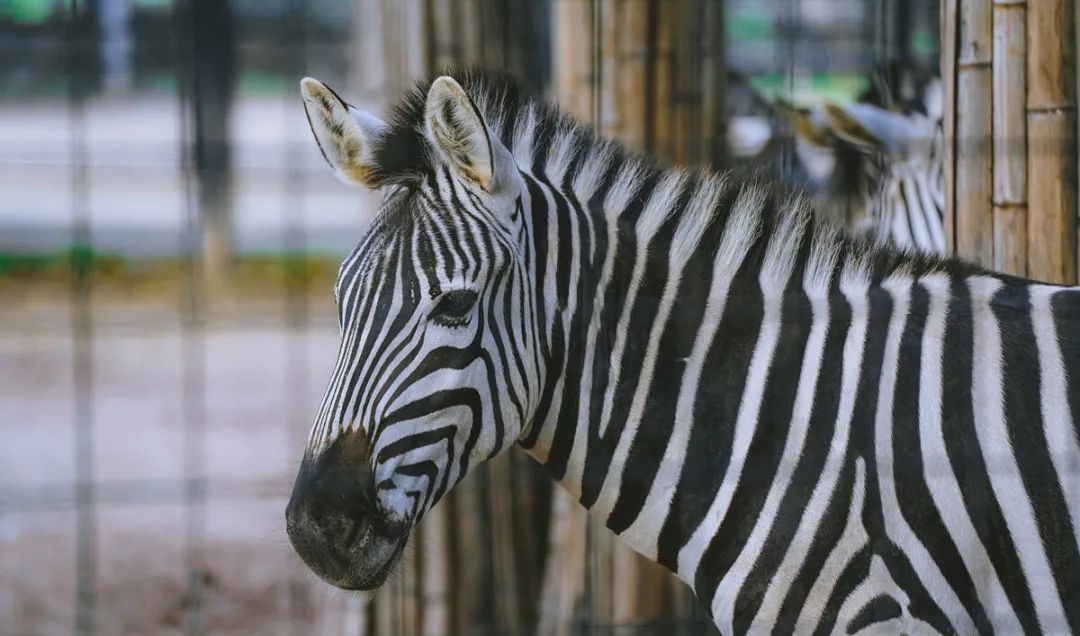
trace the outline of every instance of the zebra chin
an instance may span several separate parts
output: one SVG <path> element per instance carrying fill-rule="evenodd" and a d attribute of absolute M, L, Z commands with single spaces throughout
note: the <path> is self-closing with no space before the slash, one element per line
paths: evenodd
<path fill-rule="evenodd" d="M 351 591 L 369 591 L 381 587 L 394 571 L 399 562 L 408 537 L 408 532 L 390 533 L 377 529 L 375 523 L 353 531 L 353 543 L 339 547 L 323 543 L 292 539 L 294 547 L 306 565 L 322 580 L 336 587 Z"/>
<path fill-rule="evenodd" d="M 392 573 L 404 550 L 412 524 L 385 510 L 378 502 L 366 439 L 361 433 L 350 433 L 340 437 L 326 450 L 313 457 L 309 456 L 301 464 L 285 514 L 287 531 L 291 544 L 304 563 L 318 576 L 329 584 L 348 590 L 372 590 L 382 585 Z"/>

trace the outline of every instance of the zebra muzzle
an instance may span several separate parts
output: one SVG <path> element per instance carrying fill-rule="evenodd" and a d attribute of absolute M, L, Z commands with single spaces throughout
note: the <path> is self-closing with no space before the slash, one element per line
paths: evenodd
<path fill-rule="evenodd" d="M 340 437 L 327 449 L 316 456 L 305 458 L 298 473 L 286 512 L 287 533 L 294 548 L 306 565 L 321 578 L 335 586 L 351 590 L 369 590 L 381 585 L 397 563 L 408 535 L 408 528 L 390 522 L 377 503 L 368 445 L 360 433 L 349 433 Z"/>

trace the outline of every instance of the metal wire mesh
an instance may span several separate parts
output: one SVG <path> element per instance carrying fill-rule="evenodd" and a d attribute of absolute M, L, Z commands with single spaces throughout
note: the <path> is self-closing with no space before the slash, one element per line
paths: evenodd
<path fill-rule="evenodd" d="M 552 51 L 561 45 L 557 12 L 584 10 L 586 43 L 581 90 L 585 116 L 603 131 L 613 120 L 611 20 L 616 3 L 601 0 L 485 1 L 335 1 L 71 0 L 61 6 L 24 0 L 0 6 L 0 107 L 9 144 L 0 143 L 4 195 L 0 196 L 0 249 L 3 253 L 0 371 L 5 403 L 0 409 L 0 633 L 412 633 L 439 625 L 459 633 L 527 633 L 545 610 L 536 607 L 553 509 L 547 476 L 521 455 L 479 471 L 445 505 L 446 515 L 427 525 L 427 543 L 414 549 L 410 569 L 369 607 L 354 597 L 335 596 L 303 570 L 285 542 L 281 512 L 336 345 L 329 287 L 336 260 L 361 234 L 375 199 L 336 187 L 316 154 L 294 94 L 298 77 L 318 74 L 369 108 L 381 110 L 410 80 L 428 69 L 471 63 L 503 67 L 564 101 Z M 796 96 L 815 73 L 863 73 L 874 60 L 910 56 L 933 59 L 936 3 L 895 0 L 636 0 L 651 19 L 640 52 L 650 69 L 642 150 L 688 162 L 722 164 L 724 68 L 759 77 L 779 95 Z M 701 633 L 706 623 L 693 598 L 661 586 L 656 615 L 614 625 L 610 581 L 620 562 L 603 527 L 591 523 L 585 537 L 581 596 L 562 620 L 581 634 Z M 675 2 L 686 6 L 678 41 L 663 41 L 660 18 Z M 478 589 L 427 588 L 424 575 L 448 579 L 482 584 Z M 543 529 L 519 539 L 507 512 Z M 671 108 L 671 122 L 658 120 L 657 108 Z"/>

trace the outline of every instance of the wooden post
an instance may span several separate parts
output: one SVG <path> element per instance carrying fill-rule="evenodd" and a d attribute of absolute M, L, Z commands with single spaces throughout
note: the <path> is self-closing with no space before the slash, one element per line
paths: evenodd
<path fill-rule="evenodd" d="M 1074 0 L 1038 0 L 1029 4 L 1027 12 L 1028 53 L 1027 119 L 1030 148 L 1028 154 L 1028 172 L 1030 207 L 1028 218 L 1028 272 L 1030 276 L 1052 282 L 1075 283 L 1077 274 L 1076 237 L 1077 174 L 1076 169 L 1076 84 Z"/>
<path fill-rule="evenodd" d="M 679 163 L 724 163 L 724 129 L 721 120 L 726 69 L 723 58 L 722 3 L 711 0 L 555 0 L 554 41 L 556 99 L 565 110 L 596 127 L 603 136 L 619 140 L 627 148 Z M 597 520 L 590 519 L 578 503 L 561 492 L 553 498 L 550 541 L 541 614 L 541 633 L 562 633 L 570 619 L 597 625 L 627 625 L 655 619 L 673 619 L 677 599 L 684 598 L 686 586 L 664 569 L 635 554 Z"/>
<path fill-rule="evenodd" d="M 991 5 L 988 0 L 961 0 L 961 11 L 956 72 L 956 188 L 956 251 L 960 256 L 986 266 L 993 266 L 992 158 L 991 141 L 993 132 L 992 17 Z"/>
<path fill-rule="evenodd" d="M 956 183 L 956 59 L 959 12 L 957 7 L 960 0 L 941 0 L 941 74 L 944 92 L 943 130 L 945 137 L 945 153 L 944 177 L 946 198 L 945 229 L 947 251 L 956 252 L 956 207 L 955 203 Z"/>
<path fill-rule="evenodd" d="M 715 1 L 671 0 L 557 0 L 554 4 L 555 23 L 554 36 L 555 98 L 565 110 L 596 126 L 602 135 L 617 139 L 627 147 L 680 163 L 723 163 L 724 159 L 716 150 L 724 148 L 722 127 L 724 62 L 721 7 Z"/>
<path fill-rule="evenodd" d="M 554 3 L 554 32 L 559 41 L 553 48 L 555 98 L 567 111 L 581 118 L 592 121 L 593 75 L 591 50 L 593 45 L 592 18 L 593 0 L 560 0 Z"/>
<path fill-rule="evenodd" d="M 1077 279 L 1077 40 L 1076 0 L 942 0 L 942 74 L 945 86 L 946 184 L 946 229 L 949 243 L 960 256 L 1002 271 L 1052 282 L 1075 283 Z"/>
<path fill-rule="evenodd" d="M 994 269 L 1023 277 L 1027 272 L 1027 166 L 1026 83 L 1026 25 L 1027 15 L 1026 0 L 995 0 L 993 8 L 993 154 L 994 206 L 993 211 Z"/>

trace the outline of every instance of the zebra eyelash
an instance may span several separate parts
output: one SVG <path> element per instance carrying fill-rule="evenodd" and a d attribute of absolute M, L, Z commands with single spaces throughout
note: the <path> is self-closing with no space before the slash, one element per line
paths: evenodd
<path fill-rule="evenodd" d="M 471 312 L 475 307 L 479 296 L 475 291 L 466 289 L 455 289 L 443 293 L 430 313 L 429 318 L 436 323 L 446 327 L 459 328 L 467 326 L 469 322 Z"/>

